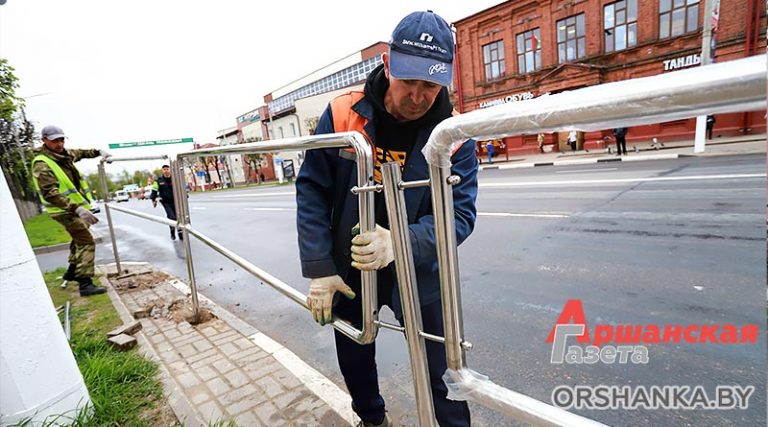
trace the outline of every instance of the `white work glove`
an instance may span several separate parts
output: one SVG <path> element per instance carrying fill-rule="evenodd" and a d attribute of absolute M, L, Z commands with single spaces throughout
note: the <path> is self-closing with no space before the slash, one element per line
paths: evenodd
<path fill-rule="evenodd" d="M 112 154 L 105 150 L 101 149 L 99 151 L 102 158 L 106 161 L 111 161 Z"/>
<path fill-rule="evenodd" d="M 352 254 L 352 267 L 365 271 L 372 271 L 381 269 L 387 266 L 394 260 L 394 256 L 390 231 L 378 225 L 375 230 L 366 232 L 353 237 L 351 250 Z"/>
<path fill-rule="evenodd" d="M 312 314 L 314 320 L 321 325 L 324 325 L 331 322 L 332 318 L 332 303 L 335 292 L 340 292 L 350 300 L 355 298 L 355 294 L 350 287 L 345 284 L 341 277 L 336 275 L 312 279 L 308 296 L 307 297 L 307 303 Z"/>
<path fill-rule="evenodd" d="M 94 224 L 98 222 L 98 218 L 92 213 L 87 209 L 79 205 L 75 211 L 76 214 L 89 226 Z"/>

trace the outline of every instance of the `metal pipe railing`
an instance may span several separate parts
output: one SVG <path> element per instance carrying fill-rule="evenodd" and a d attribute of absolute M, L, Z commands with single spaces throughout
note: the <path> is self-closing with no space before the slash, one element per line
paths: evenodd
<path fill-rule="evenodd" d="M 115 158 L 116 157 L 101 158 L 98 167 L 99 177 L 103 198 L 103 203 L 107 219 L 113 253 L 115 259 L 116 271 L 116 276 L 120 276 L 122 272 L 122 268 L 115 236 L 111 212 L 112 207 L 109 203 L 110 199 L 110 195 L 107 184 L 105 167 L 104 164 L 125 161 L 157 160 L 168 159 L 167 155 L 149 156 L 125 157 Z"/>
<path fill-rule="evenodd" d="M 413 377 L 416 404 L 420 427 L 435 426 L 435 419 L 427 360 L 425 339 L 420 334 L 423 328 L 418 292 L 413 291 L 416 287 L 416 276 L 411 243 L 409 237 L 409 231 L 406 207 L 403 191 L 400 187 L 401 179 L 401 172 L 399 162 L 389 162 L 381 166 L 382 178 L 385 200 L 391 235 L 399 290 L 401 297 L 401 303 L 405 327 L 405 334 Z"/>
<path fill-rule="evenodd" d="M 213 155 L 262 153 L 329 148 L 353 148 L 356 156 L 358 186 L 366 187 L 373 183 L 373 155 L 370 145 L 359 132 L 345 132 L 249 143 L 200 149 L 183 152 L 177 155 L 178 162 L 187 158 Z M 340 332 L 359 343 L 366 344 L 374 341 L 378 332 L 378 308 L 376 286 L 376 272 L 364 270 L 361 274 L 361 290 L 362 322 L 360 330 L 340 319 L 333 319 L 332 326 Z M 207 237 L 196 231 L 188 224 L 182 224 L 183 232 L 192 234 L 201 241 L 261 279 L 266 284 L 272 287 L 307 309 L 305 296 Z M 375 226 L 373 203 L 374 196 L 372 192 L 358 193 L 358 203 L 361 232 L 372 231 Z M 178 216 L 189 218 L 189 212 L 185 196 L 178 206 L 183 210 Z M 185 237 L 185 246 L 189 244 Z"/>
<path fill-rule="evenodd" d="M 174 203 L 177 221 L 180 232 L 179 238 L 181 239 L 185 250 L 185 260 L 188 272 L 189 282 L 194 313 L 194 319 L 196 324 L 199 320 L 199 301 L 193 260 L 189 236 L 190 220 L 189 209 L 182 162 L 178 160 L 171 160 L 170 165 Z"/>
<path fill-rule="evenodd" d="M 534 425 L 551 426 L 596 425 L 594 421 L 583 418 L 501 387 L 467 368 L 462 342 L 463 336 L 459 275 L 450 171 L 452 153 L 470 138 L 495 139 L 514 135 L 567 130 L 592 130 L 640 125 L 687 118 L 699 115 L 759 110 L 766 108 L 766 56 L 752 57 L 649 77 L 600 85 L 521 102 L 502 105 L 461 115 L 445 120 L 434 129 L 423 151 L 429 165 L 444 318 L 446 350 L 448 369 L 444 378 L 449 389 L 457 391 L 453 398 L 473 401 Z"/>

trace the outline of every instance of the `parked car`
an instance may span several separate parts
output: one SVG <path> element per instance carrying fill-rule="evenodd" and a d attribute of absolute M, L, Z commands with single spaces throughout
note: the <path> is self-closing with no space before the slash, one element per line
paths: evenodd
<path fill-rule="evenodd" d="M 121 190 L 119 190 L 115 192 L 115 200 L 117 203 L 125 201 L 125 202 L 129 201 L 129 195 L 127 191 Z"/>

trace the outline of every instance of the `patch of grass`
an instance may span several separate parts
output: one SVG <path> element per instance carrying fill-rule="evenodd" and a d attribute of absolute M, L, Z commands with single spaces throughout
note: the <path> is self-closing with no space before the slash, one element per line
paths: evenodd
<path fill-rule="evenodd" d="M 46 213 L 42 213 L 29 219 L 24 223 L 24 227 L 32 247 L 38 247 L 70 242 L 71 238 L 62 225 L 54 220 Z"/>
<path fill-rule="evenodd" d="M 89 417 L 85 410 L 72 417 L 57 416 L 45 421 L 48 425 L 67 424 L 74 426 L 144 426 L 169 425 L 167 412 L 157 411 L 158 405 L 166 405 L 162 385 L 157 377 L 158 367 L 154 362 L 146 359 L 135 349 L 128 351 L 117 351 L 106 341 L 106 333 L 122 323 L 107 294 L 96 295 L 86 298 L 79 297 L 77 285 L 71 285 L 64 289 L 60 288 L 61 276 L 65 270 L 62 268 L 43 274 L 55 306 L 63 305 L 68 299 L 71 304 L 70 318 L 72 334 L 70 344 L 93 403 L 93 415 Z"/>

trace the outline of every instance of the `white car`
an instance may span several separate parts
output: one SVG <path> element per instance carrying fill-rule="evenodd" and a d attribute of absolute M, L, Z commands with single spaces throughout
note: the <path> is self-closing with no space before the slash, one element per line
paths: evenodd
<path fill-rule="evenodd" d="M 121 190 L 119 190 L 115 192 L 115 200 L 117 203 L 122 202 L 128 202 L 129 200 L 129 195 L 127 191 Z"/>

